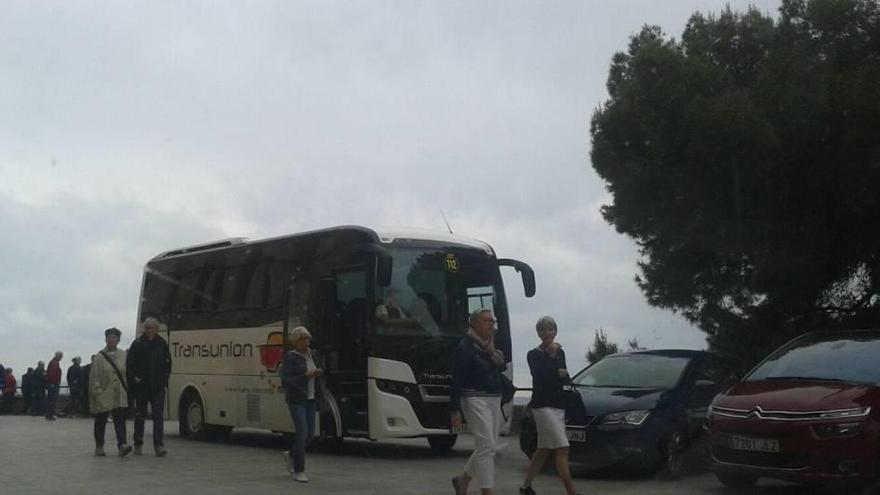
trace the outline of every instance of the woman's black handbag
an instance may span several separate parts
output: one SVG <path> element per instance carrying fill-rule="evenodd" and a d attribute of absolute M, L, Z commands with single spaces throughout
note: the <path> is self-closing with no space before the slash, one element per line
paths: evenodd
<path fill-rule="evenodd" d="M 505 374 L 499 373 L 500 377 L 501 391 L 501 401 L 502 405 L 504 405 L 511 402 L 517 389 L 512 382 Z"/>

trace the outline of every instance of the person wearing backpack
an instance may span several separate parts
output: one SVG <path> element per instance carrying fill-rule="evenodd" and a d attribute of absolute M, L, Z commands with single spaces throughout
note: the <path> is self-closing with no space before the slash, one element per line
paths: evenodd
<path fill-rule="evenodd" d="M 89 400 L 90 410 L 95 414 L 94 423 L 95 455 L 101 457 L 106 455 L 104 449 L 104 441 L 107 419 L 112 415 L 116 437 L 119 457 L 124 457 L 131 453 L 133 449 L 127 443 L 126 420 L 129 408 L 127 383 L 123 371 L 126 365 L 126 351 L 118 348 L 122 332 L 116 328 L 110 328 L 104 331 L 106 346 L 93 356 L 89 378 Z"/>

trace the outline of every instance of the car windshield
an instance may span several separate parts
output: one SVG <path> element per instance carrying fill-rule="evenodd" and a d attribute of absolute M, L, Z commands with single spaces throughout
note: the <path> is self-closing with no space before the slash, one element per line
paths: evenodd
<path fill-rule="evenodd" d="M 749 375 L 745 381 L 776 380 L 810 380 L 839 381 L 862 384 L 875 384 L 880 382 L 880 369 L 877 365 L 877 357 L 880 353 L 880 339 L 876 336 L 857 336 L 849 338 L 842 338 L 817 342 L 811 339 L 799 341 L 776 352 Z"/>
<path fill-rule="evenodd" d="M 625 355 L 610 356 L 603 359 L 584 370 L 573 379 L 574 384 L 580 386 L 664 389 L 671 389 L 677 384 L 690 358 L 645 354 L 623 354 Z"/>

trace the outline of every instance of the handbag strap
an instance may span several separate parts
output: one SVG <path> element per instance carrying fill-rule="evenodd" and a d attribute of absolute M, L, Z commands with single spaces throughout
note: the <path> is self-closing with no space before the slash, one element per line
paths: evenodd
<path fill-rule="evenodd" d="M 126 382 L 117 366 L 113 360 L 101 349 L 100 353 L 111 365 L 115 371 L 126 393 L 128 393 L 128 388 Z"/>

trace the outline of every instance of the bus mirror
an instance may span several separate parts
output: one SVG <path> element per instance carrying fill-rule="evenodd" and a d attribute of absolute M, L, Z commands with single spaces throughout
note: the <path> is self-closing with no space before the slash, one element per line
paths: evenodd
<path fill-rule="evenodd" d="M 392 271 L 392 258 L 389 256 L 377 255 L 376 282 L 379 287 L 387 287 L 391 285 Z"/>
<path fill-rule="evenodd" d="M 536 289 L 536 285 L 534 272 L 529 265 L 520 261 L 512 259 L 498 259 L 498 266 L 510 266 L 520 273 L 521 275 L 525 296 L 530 297 L 534 296 Z"/>

